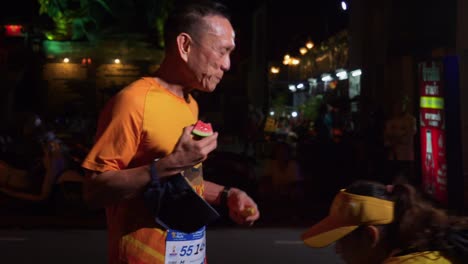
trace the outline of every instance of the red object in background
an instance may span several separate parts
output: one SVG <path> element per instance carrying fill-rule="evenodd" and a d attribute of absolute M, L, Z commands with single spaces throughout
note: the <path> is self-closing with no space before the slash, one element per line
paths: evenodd
<path fill-rule="evenodd" d="M 21 25 L 6 25 L 4 26 L 5 30 L 5 35 L 11 37 L 18 37 L 23 36 L 23 26 Z"/>
<path fill-rule="evenodd" d="M 92 64 L 92 59 L 90 58 L 82 58 L 81 64 L 82 64 L 84 65 L 89 64 L 87 65 Z"/>
<path fill-rule="evenodd" d="M 335 79 L 333 82 L 332 80 L 329 84 L 329 88 L 331 89 L 335 89 L 337 86 L 338 83 Z"/>
<path fill-rule="evenodd" d="M 446 141 L 445 120 L 445 113 L 443 87 L 441 78 L 442 74 L 442 64 L 434 62 L 424 62 L 419 64 L 418 71 L 420 90 L 420 128 L 422 183 L 425 191 L 439 201 L 445 204 L 448 204 L 447 181 Z"/>

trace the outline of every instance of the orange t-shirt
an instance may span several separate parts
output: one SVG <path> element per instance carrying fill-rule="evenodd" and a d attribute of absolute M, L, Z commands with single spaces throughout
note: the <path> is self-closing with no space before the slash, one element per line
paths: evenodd
<path fill-rule="evenodd" d="M 182 133 L 184 127 L 194 124 L 198 118 L 198 104 L 190 95 L 188 102 L 165 89 L 153 78 L 143 78 L 134 82 L 122 90 L 107 103 L 100 116 L 98 124 L 95 144 L 81 166 L 87 169 L 102 172 L 112 170 L 120 170 L 149 164 L 156 158 L 162 157 L 171 153 Z M 145 206 L 142 197 L 120 202 L 106 208 L 108 233 L 109 263 L 164 263 L 166 231 L 157 226 L 151 213 Z M 200 173 L 190 181 L 195 190 L 203 197 L 203 182 L 201 170 L 197 168 Z"/>

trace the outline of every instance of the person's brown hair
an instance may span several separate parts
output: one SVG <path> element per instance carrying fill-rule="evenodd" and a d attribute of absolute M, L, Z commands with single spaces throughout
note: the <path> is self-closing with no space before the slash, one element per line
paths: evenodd
<path fill-rule="evenodd" d="M 468 263 L 468 219 L 465 217 L 448 215 L 444 210 L 437 208 L 429 201 L 423 198 L 414 187 L 408 184 L 397 184 L 390 188 L 380 183 L 369 181 L 358 181 L 346 188 L 347 192 L 355 194 L 369 196 L 394 201 L 395 205 L 394 210 L 394 221 L 390 224 L 379 227 L 382 232 L 382 237 L 391 249 L 399 249 L 405 252 L 440 251 L 442 254 L 456 263 Z"/>

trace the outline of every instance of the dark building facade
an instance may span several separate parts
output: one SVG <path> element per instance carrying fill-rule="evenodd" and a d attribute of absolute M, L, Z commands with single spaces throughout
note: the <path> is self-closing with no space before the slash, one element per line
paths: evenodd
<path fill-rule="evenodd" d="M 391 1 L 354 0 L 351 5 L 350 30 L 351 39 L 350 46 L 350 68 L 362 68 L 362 122 L 364 127 L 370 127 L 368 115 L 374 111 L 376 106 L 380 106 L 383 113 L 390 114 L 392 105 L 403 97 L 408 97 L 409 108 L 419 121 L 422 104 L 420 93 L 420 77 L 418 73 L 418 65 L 423 62 L 440 61 L 444 66 L 442 83 L 445 87 L 445 112 L 446 120 L 445 127 L 447 146 L 447 184 L 448 206 L 455 209 L 463 209 L 467 207 L 465 196 L 468 190 L 465 186 L 468 175 L 468 137 L 467 130 L 468 108 L 462 102 L 468 99 L 468 92 L 464 88 L 467 84 L 466 76 L 468 59 L 467 55 L 468 45 L 467 33 L 468 21 L 462 10 L 467 10 L 468 3 L 462 0 L 440 1 Z M 420 161 L 425 157 L 417 156 L 416 165 L 420 177 L 422 176 Z M 422 154 L 419 140 L 420 133 L 418 133 L 415 147 L 416 153 Z M 455 68 L 447 64 L 448 59 L 452 59 Z"/>

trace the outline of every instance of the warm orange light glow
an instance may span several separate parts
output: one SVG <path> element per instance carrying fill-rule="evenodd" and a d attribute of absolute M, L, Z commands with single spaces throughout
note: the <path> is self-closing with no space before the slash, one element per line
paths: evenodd
<path fill-rule="evenodd" d="M 314 47 L 314 43 L 312 41 L 308 41 L 306 44 L 307 49 L 312 49 Z"/>
<path fill-rule="evenodd" d="M 326 54 L 321 56 L 317 58 L 316 57 L 316 62 L 320 62 L 327 58 L 328 56 L 328 54 Z"/>
<path fill-rule="evenodd" d="M 291 57 L 288 55 L 286 55 L 283 60 L 283 64 L 286 65 L 294 65 L 294 66 L 299 64 L 300 62 L 301 61 L 297 58 Z"/>
<path fill-rule="evenodd" d="M 300 62 L 300 60 L 296 58 L 293 58 L 291 62 L 292 65 L 298 65 Z"/>
<path fill-rule="evenodd" d="M 300 54 L 303 55 L 306 53 L 307 53 L 307 48 L 303 47 L 302 46 L 299 50 Z"/>
<path fill-rule="evenodd" d="M 277 67 L 271 67 L 270 70 L 271 73 L 274 74 L 278 74 L 280 71 L 281 70 Z"/>

